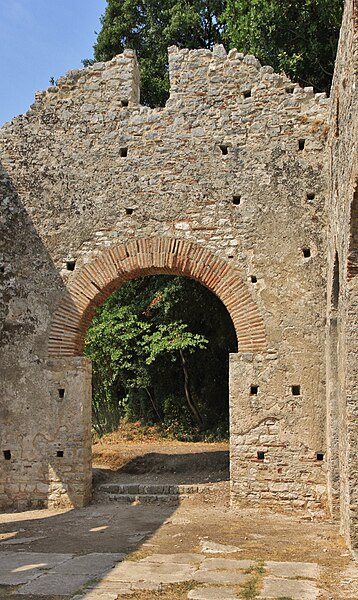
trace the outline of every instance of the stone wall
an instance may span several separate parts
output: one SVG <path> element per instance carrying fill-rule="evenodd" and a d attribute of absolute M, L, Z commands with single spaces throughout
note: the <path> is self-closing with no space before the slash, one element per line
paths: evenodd
<path fill-rule="evenodd" d="M 13 197 L 21 217 L 7 221 L 3 260 L 5 280 L 3 355 L 0 359 L 1 403 L 6 415 L 1 430 L 1 506 L 44 503 L 81 504 L 88 498 L 90 464 L 88 364 L 81 362 L 81 338 L 94 310 L 122 281 L 152 272 L 175 273 L 193 277 L 217 293 L 228 308 L 242 343 L 240 353 L 231 359 L 231 465 L 233 502 L 273 503 L 289 509 L 324 510 L 326 505 L 325 366 L 324 353 L 326 270 L 326 227 L 328 100 L 308 87 L 304 89 L 248 56 L 216 46 L 213 51 L 169 49 L 171 92 L 166 108 L 152 109 L 138 105 L 138 68 L 131 50 L 105 64 L 98 64 L 60 79 L 57 86 L 38 94 L 30 110 L 1 129 L 1 153 L 6 179 L 2 202 L 5 219 L 8 211 L 7 196 Z M 165 248 L 157 265 L 155 248 Z M 36 458 L 25 448 L 37 447 Z M 5 450 L 11 451 L 11 458 L 5 460 Z M 83 461 L 77 470 L 82 447 Z M 43 435 L 46 442 L 35 445 Z"/>
<path fill-rule="evenodd" d="M 350 0 L 346 2 L 332 90 L 331 125 L 329 140 L 330 190 L 328 204 L 329 227 L 328 248 L 327 358 L 327 417 L 328 429 L 329 487 L 331 503 L 334 513 L 340 517 L 342 530 L 351 547 L 358 548 L 358 482 L 357 459 L 358 437 L 357 429 L 358 415 L 358 264 L 358 194 L 357 190 L 358 178 L 357 144 L 358 136 L 358 20 L 357 6 Z"/>
<path fill-rule="evenodd" d="M 90 498 L 90 436 L 91 386 L 89 361 L 80 357 L 67 361 L 65 369 L 62 360 L 48 360 L 43 350 L 53 303 L 63 287 L 63 283 L 27 212 L 4 170 L 0 168 L 1 211 L 0 216 L 0 346 L 1 363 L 0 372 L 0 462 L 0 508 L 24 508 L 51 505 L 83 505 Z M 62 394 L 65 384 L 70 393 Z"/>

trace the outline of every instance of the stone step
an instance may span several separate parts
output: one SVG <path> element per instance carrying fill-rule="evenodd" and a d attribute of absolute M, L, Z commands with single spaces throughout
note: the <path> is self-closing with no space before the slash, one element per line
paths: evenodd
<path fill-rule="evenodd" d="M 142 504 L 149 503 L 178 503 L 179 500 L 192 497 L 197 494 L 210 494 L 218 490 L 217 484 L 181 484 L 177 485 L 171 484 L 153 484 L 131 483 L 126 484 L 112 483 L 98 485 L 94 492 L 95 498 L 102 501 L 110 501 L 131 504 L 137 502 Z"/>
<path fill-rule="evenodd" d="M 115 494 L 126 494 L 173 495 L 189 494 L 200 493 L 204 493 L 209 491 L 213 491 L 218 487 L 213 484 L 176 484 L 128 483 L 118 484 L 120 483 L 106 483 L 98 486 L 98 491 L 102 493 Z"/>
<path fill-rule="evenodd" d="M 95 498 L 102 501 L 116 502 L 123 504 L 132 504 L 136 503 L 141 504 L 154 504 L 158 503 L 163 504 L 178 504 L 179 501 L 185 497 L 190 497 L 188 496 L 183 496 L 166 494 L 162 495 L 146 494 L 104 494 L 102 493 L 99 497 L 96 493 Z"/>

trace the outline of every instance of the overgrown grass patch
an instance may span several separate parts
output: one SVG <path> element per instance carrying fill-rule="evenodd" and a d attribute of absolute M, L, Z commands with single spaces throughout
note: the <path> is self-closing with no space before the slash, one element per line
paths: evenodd
<path fill-rule="evenodd" d="M 181 583 L 162 585 L 160 590 L 135 590 L 135 594 L 130 596 L 123 594 L 118 594 L 117 600 L 128 600 L 128 598 L 135 598 L 135 600 L 187 600 L 188 591 L 198 586 L 198 583 L 194 581 L 190 581 Z"/>

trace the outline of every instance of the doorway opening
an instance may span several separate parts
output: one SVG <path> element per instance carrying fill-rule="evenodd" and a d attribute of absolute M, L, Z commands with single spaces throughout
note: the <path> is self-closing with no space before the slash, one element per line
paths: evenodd
<path fill-rule="evenodd" d="M 175 486 L 196 485 L 229 479 L 228 457 L 229 421 L 229 353 L 237 351 L 237 338 L 230 315 L 221 300 L 201 284 L 187 277 L 167 275 L 153 275 L 129 281 L 116 290 L 97 311 L 85 337 L 85 353 L 93 362 L 93 419 L 95 480 L 109 480 L 128 485 L 168 484 Z"/>

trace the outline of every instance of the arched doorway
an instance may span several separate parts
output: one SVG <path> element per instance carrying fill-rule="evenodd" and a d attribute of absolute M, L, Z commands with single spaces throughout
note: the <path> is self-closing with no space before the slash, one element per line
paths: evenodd
<path fill-rule="evenodd" d="M 92 360 L 93 372 L 93 382 L 92 423 L 94 432 L 100 437 L 115 431 L 121 422 L 123 430 L 127 423 L 140 423 L 145 427 L 153 427 L 163 437 L 169 436 L 182 441 L 195 441 L 228 437 L 229 369 L 229 354 L 237 352 L 236 334 L 230 317 L 224 305 L 213 293 L 193 279 L 172 275 L 153 275 L 128 281 L 115 291 L 97 311 L 85 337 L 84 355 Z"/>
<path fill-rule="evenodd" d="M 117 289 L 127 281 L 148 275 L 167 274 L 180 275 L 194 279 L 213 292 L 223 303 L 229 314 L 236 332 L 238 352 L 244 355 L 265 353 L 267 345 L 263 321 L 259 310 L 238 270 L 205 248 L 188 241 L 170 238 L 140 239 L 119 246 L 115 246 L 102 253 L 80 269 L 74 271 L 62 300 L 54 312 L 48 339 L 48 355 L 53 364 L 58 364 L 62 384 L 58 383 L 58 392 L 62 399 L 72 395 L 73 418 L 77 425 L 76 441 L 71 443 L 76 449 L 73 454 L 81 457 L 81 463 L 76 472 L 75 485 L 68 484 L 68 495 L 72 504 L 79 505 L 86 503 L 90 496 L 91 470 L 91 438 L 90 407 L 91 401 L 90 378 L 90 361 L 82 357 L 85 334 L 98 307 Z M 57 466 L 58 478 L 66 479 L 67 475 Z M 230 419 L 237 410 L 231 406 Z M 66 387 L 73 390 L 67 395 Z M 75 486 L 76 494 L 70 493 Z M 69 461 L 66 468 L 70 467 Z"/>
<path fill-rule="evenodd" d="M 211 482 L 215 490 L 227 498 L 229 474 L 229 353 L 237 353 L 237 339 L 230 316 L 219 298 L 196 281 L 185 277 L 169 275 L 155 275 L 128 281 L 112 294 L 96 312 L 85 338 L 84 354 L 92 360 L 92 382 L 93 480 L 95 497 L 112 498 L 113 488 L 124 498 L 150 502 L 146 486 L 174 499 L 181 489 L 205 489 L 206 482 Z M 128 494 L 133 489 L 141 493 L 139 497 Z"/>
<path fill-rule="evenodd" d="M 196 280 L 216 294 L 227 308 L 235 327 L 238 343 L 238 352 L 261 352 L 266 350 L 266 337 L 263 321 L 258 308 L 239 272 L 226 262 L 203 247 L 186 241 L 172 238 L 159 238 L 155 239 L 141 239 L 111 248 L 100 255 L 74 275 L 60 304 L 54 314 L 49 334 L 48 354 L 55 357 L 78 356 L 82 354 L 84 336 L 96 310 L 112 292 L 126 281 L 147 275 L 162 274 L 173 274 L 186 276 Z"/>

